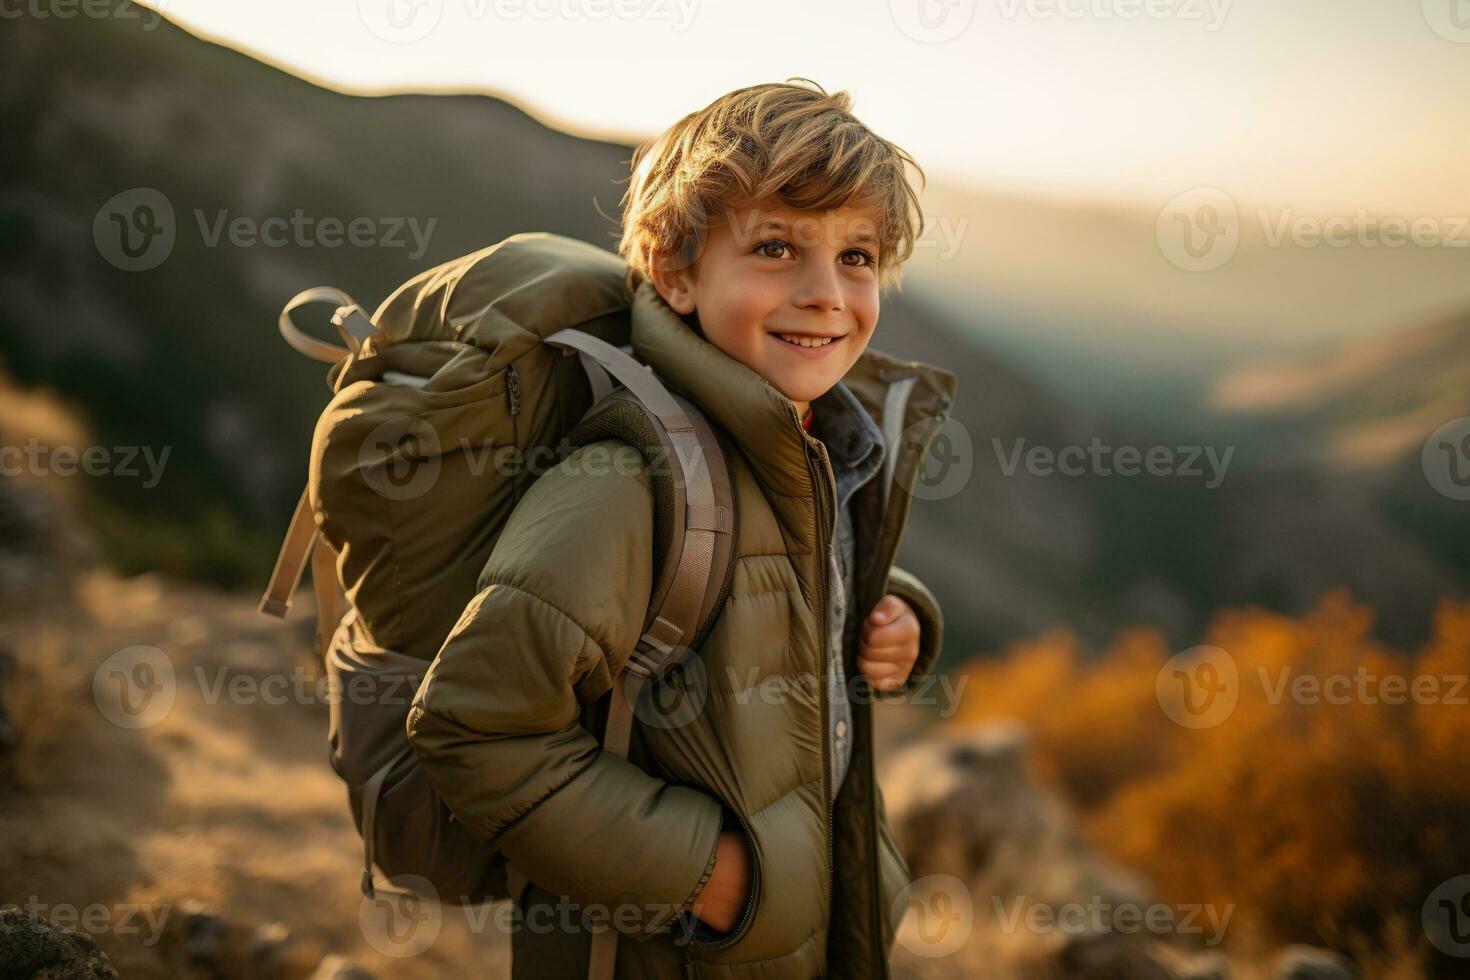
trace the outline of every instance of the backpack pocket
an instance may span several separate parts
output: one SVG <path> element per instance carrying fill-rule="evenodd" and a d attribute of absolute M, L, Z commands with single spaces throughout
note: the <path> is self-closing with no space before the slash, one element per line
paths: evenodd
<path fill-rule="evenodd" d="M 507 896 L 506 863 L 499 853 L 474 839 L 433 789 L 406 735 L 406 717 L 429 663 L 401 653 L 354 642 L 355 612 L 348 613 L 327 651 L 326 668 L 330 686 L 329 748 L 331 765 L 347 785 L 350 806 L 364 844 L 363 894 L 371 897 L 375 892 L 374 865 L 387 874 L 394 884 L 416 891 L 431 891 L 440 901 L 477 903 Z"/>

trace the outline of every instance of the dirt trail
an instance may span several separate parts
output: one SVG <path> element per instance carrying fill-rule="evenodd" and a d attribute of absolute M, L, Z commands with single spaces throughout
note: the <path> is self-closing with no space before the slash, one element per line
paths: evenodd
<path fill-rule="evenodd" d="M 230 596 L 149 576 L 125 581 L 100 573 L 84 582 L 80 609 L 53 626 L 11 636 L 18 668 L 8 696 L 22 739 L 0 788 L 0 904 L 14 903 L 94 936 L 124 978 L 309 977 L 325 954 L 340 954 L 383 977 L 428 978 L 468 972 L 485 977 L 509 976 L 508 938 L 482 908 L 474 914 L 477 930 L 456 906 L 417 910 L 420 929 L 438 925 L 437 937 L 422 952 L 385 938 L 380 909 L 366 908 L 359 890 L 361 853 L 343 787 L 327 763 L 327 703 L 315 683 L 318 674 L 310 647 L 310 600 L 302 599 L 285 624 L 261 615 L 249 596 Z M 141 645 L 148 667 L 172 666 L 173 684 L 134 669 L 119 672 L 174 697 L 171 706 L 118 715 L 121 680 L 107 675 L 94 694 L 95 675 L 117 674 L 108 658 Z M 195 917 L 193 902 L 220 916 L 217 929 Z"/>

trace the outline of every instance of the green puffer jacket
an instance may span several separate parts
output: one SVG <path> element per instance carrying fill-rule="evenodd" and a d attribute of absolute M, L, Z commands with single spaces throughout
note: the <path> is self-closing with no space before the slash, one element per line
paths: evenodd
<path fill-rule="evenodd" d="M 599 750 L 598 737 L 612 680 L 635 648 L 654 581 L 654 502 L 641 453 L 610 439 L 581 447 L 530 485 L 493 550 L 471 600 L 432 664 L 407 717 L 409 737 L 431 782 L 475 839 L 494 845 L 533 883 L 520 898 L 609 908 L 620 929 L 617 978 L 885 978 L 896 927 L 891 908 L 910 879 L 888 824 L 873 768 L 872 702 L 905 697 L 936 664 L 943 624 L 935 598 L 915 577 L 894 566 L 921 461 L 951 407 L 955 378 L 945 370 L 867 350 L 844 380 L 885 430 L 897 437 L 892 466 L 857 492 L 853 505 L 857 546 L 854 609 L 865 615 L 887 590 L 904 597 L 919 613 L 921 653 L 907 686 L 874 693 L 856 671 L 856 644 L 831 652 L 824 623 L 836 487 L 824 445 L 801 428 L 794 406 L 759 375 L 700 337 L 645 282 L 631 303 L 631 342 L 636 356 L 705 410 L 727 446 L 735 500 L 735 564 L 727 601 L 699 653 L 704 682 L 681 689 L 693 707 L 677 725 L 636 723 L 630 761 Z M 721 827 L 743 829 L 753 854 L 751 900 L 735 930 L 709 943 L 689 937 L 682 914 L 709 876 Z M 550 929 L 522 924 L 514 943 L 516 977 L 584 977 L 590 932 Z M 828 809 L 826 657 L 843 655 L 853 697 L 853 754 L 840 794 Z"/>

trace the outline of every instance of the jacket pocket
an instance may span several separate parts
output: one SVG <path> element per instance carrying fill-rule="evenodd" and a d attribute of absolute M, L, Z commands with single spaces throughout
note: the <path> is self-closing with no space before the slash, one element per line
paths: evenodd
<path fill-rule="evenodd" d="M 746 819 L 728 807 L 725 812 L 732 813 L 743 835 L 750 860 L 750 878 L 745 906 L 734 928 L 725 933 L 716 933 L 701 921 L 694 928 L 690 945 L 699 950 L 714 951 L 728 949 L 744 939 L 752 926 L 759 903 L 762 880 L 762 864 L 753 834 Z"/>
<path fill-rule="evenodd" d="M 825 927 L 830 910 L 828 850 L 821 813 L 808 795 L 792 792 L 754 814 L 743 814 L 730 807 L 751 850 L 751 887 L 744 910 L 734 929 L 721 935 L 706 928 L 696 928 L 686 944 L 686 956 L 698 967 L 697 974 L 722 977 L 742 964 L 780 960 L 786 957 L 811 955 L 803 951 Z"/>

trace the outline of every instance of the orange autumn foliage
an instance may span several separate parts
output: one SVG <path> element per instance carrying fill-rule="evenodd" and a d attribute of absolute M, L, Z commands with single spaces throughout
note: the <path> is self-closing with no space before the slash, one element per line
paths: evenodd
<path fill-rule="evenodd" d="M 1089 835 L 1100 849 L 1146 874 L 1169 901 L 1235 905 L 1237 920 L 1272 942 L 1306 941 L 1336 945 L 1377 936 L 1395 920 L 1417 923 L 1424 898 L 1442 881 L 1470 870 L 1470 681 L 1470 602 L 1441 601 L 1430 641 L 1419 651 L 1392 650 L 1371 638 L 1372 613 L 1339 589 L 1300 620 L 1251 607 L 1217 613 L 1202 643 L 1221 648 L 1233 663 L 1238 700 L 1226 717 L 1196 729 L 1172 722 L 1155 691 L 1161 670 L 1173 653 L 1154 629 L 1130 630 L 1097 656 L 1086 656 L 1069 633 L 1059 630 L 1009 649 L 1001 659 L 973 664 L 958 723 L 1005 717 L 1023 720 L 1032 731 L 1037 767 L 1078 807 Z"/>

